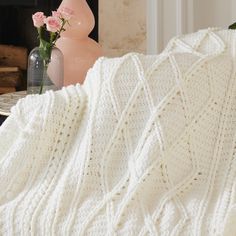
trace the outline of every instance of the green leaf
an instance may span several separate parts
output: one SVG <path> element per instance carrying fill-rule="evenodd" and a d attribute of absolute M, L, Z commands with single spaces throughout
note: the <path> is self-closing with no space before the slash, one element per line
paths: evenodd
<path fill-rule="evenodd" d="M 40 40 L 40 44 L 39 49 L 40 55 L 45 62 L 48 63 L 50 62 L 52 48 L 52 44 L 49 42 L 48 42 L 41 38 Z"/>
<path fill-rule="evenodd" d="M 234 23 L 227 28 L 229 29 L 234 29 L 232 30 L 236 29 L 236 22 Z"/>

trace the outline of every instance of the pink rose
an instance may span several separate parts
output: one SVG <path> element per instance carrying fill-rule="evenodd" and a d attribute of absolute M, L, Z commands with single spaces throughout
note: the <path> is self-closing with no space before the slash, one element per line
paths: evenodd
<path fill-rule="evenodd" d="M 60 13 L 56 11 L 52 11 L 52 16 L 54 17 L 61 18 L 61 14 Z"/>
<path fill-rule="evenodd" d="M 62 7 L 58 9 L 57 12 L 61 14 L 62 18 L 64 18 L 66 20 L 72 19 L 70 18 L 74 15 L 74 11 L 71 9 L 66 7 Z"/>
<path fill-rule="evenodd" d="M 50 16 L 46 18 L 44 22 L 45 22 L 46 26 L 48 31 L 52 32 L 56 32 L 59 31 L 62 25 L 62 24 L 61 20 L 58 17 Z"/>
<path fill-rule="evenodd" d="M 37 12 L 33 15 L 32 16 L 34 26 L 38 28 L 43 26 L 44 25 L 44 21 L 46 18 L 46 17 L 43 12 Z"/>

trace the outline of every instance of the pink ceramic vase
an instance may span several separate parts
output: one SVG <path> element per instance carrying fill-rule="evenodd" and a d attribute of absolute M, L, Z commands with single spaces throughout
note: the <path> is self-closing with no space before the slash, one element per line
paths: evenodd
<path fill-rule="evenodd" d="M 64 84 L 65 86 L 78 83 L 83 83 L 87 72 L 92 66 L 98 57 L 102 56 L 102 50 L 99 44 L 90 38 L 88 36 L 94 27 L 95 23 L 94 17 L 92 12 L 87 3 L 86 0 L 63 0 L 59 8 L 63 7 L 67 7 L 73 9 L 74 13 L 73 18 L 69 20 L 70 25 L 66 24 L 66 31 L 61 34 L 61 38 L 57 41 L 56 45 L 62 52 L 64 56 Z"/>

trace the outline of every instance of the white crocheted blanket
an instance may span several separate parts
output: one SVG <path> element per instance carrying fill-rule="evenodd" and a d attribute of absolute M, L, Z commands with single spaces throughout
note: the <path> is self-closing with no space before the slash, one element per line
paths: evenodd
<path fill-rule="evenodd" d="M 171 235 L 189 236 L 206 235 L 236 235 L 236 80 L 235 70 L 236 60 L 236 33 L 232 31 L 223 31 L 207 29 L 186 36 L 174 38 L 159 56 L 146 56 L 132 53 L 120 58 L 111 59 L 101 58 L 89 72 L 85 84 L 67 87 L 58 92 L 49 92 L 44 95 L 29 96 L 19 102 L 12 110 L 12 114 L 0 129 L 0 235 L 16 236 L 40 235 L 84 235 L 101 236 L 110 235 L 133 236 L 156 235 L 166 236 Z"/>

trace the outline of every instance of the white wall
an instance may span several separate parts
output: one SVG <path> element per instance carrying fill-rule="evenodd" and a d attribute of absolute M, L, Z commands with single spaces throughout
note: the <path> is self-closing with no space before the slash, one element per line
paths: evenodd
<path fill-rule="evenodd" d="M 204 28 L 207 26 L 212 26 L 229 27 L 227 26 L 232 23 L 233 14 L 235 18 L 235 14 L 232 12 L 236 12 L 235 8 L 232 9 L 234 0 L 195 0 L 194 3 L 194 26 L 196 29 L 200 28 Z M 235 20 L 236 22 L 236 17 Z"/>
<path fill-rule="evenodd" d="M 226 28 L 232 23 L 236 20 L 236 0 L 147 0 L 147 52 L 150 54 L 154 54 L 160 52 L 171 38 L 176 35 L 188 33 L 201 29 L 209 27 L 221 27 Z"/>

